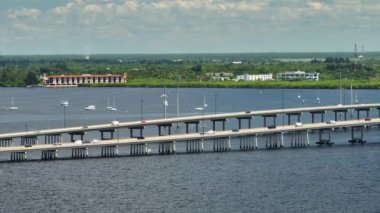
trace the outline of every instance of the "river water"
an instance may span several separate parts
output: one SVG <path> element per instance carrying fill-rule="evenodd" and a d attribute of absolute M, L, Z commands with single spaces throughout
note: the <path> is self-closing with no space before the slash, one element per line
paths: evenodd
<path fill-rule="evenodd" d="M 179 154 L 167 156 L 127 157 L 104 159 L 68 160 L 48 162 L 37 161 L 18 163 L 0 163 L 0 212 L 380 212 L 380 165 L 380 135 L 377 126 L 365 130 L 365 138 L 368 144 L 351 146 L 347 142 L 350 133 L 345 131 L 337 131 L 333 133 L 333 139 L 336 144 L 330 147 L 318 147 L 314 145 L 317 136 L 311 134 L 311 147 L 304 149 L 295 149 L 267 150 L 263 148 L 255 151 L 234 151 L 221 153 Z M 162 89 L 154 88 L 66 88 L 62 89 L 30 88 L 1 88 L 0 99 L 0 133 L 64 127 L 64 109 L 59 102 L 66 99 L 70 103 L 66 111 L 66 126 L 71 126 L 108 123 L 114 120 L 129 121 L 144 119 L 159 118 L 163 117 Z M 203 106 L 206 99 L 205 113 L 225 112 L 339 104 L 340 100 L 338 90 L 221 89 L 195 89 L 179 88 L 180 115 L 197 115 L 201 114 L 195 108 Z M 359 90 L 354 93 L 360 103 L 380 103 L 380 90 Z M 167 89 L 168 97 L 168 117 L 176 117 L 176 89 Z M 106 110 L 107 102 L 113 103 L 113 99 L 119 111 L 113 112 Z M 12 97 L 19 110 L 8 110 Z M 236 128 L 236 120 L 228 120 L 227 128 Z M 96 105 L 97 110 L 89 112 L 83 109 L 89 105 Z M 157 134 L 157 129 L 153 127 L 146 130 L 147 135 Z M 262 118 L 256 118 L 253 123 L 254 127 L 262 125 Z M 342 103 L 349 103 L 350 95 L 347 90 Z M 306 113 L 302 116 L 303 122 L 310 122 L 310 115 Z M 98 137 L 99 133 L 91 133 L 85 137 L 94 138 Z M 370 117 L 379 117 L 377 111 L 370 111 Z M 120 137 L 128 136 L 128 130 L 120 132 Z M 278 120 L 278 125 L 287 120 L 280 116 Z M 333 119 L 333 114 L 328 112 L 326 120 Z M 211 128 L 211 124 L 206 122 L 205 129 Z M 0 156 L 3 160 L 10 156 Z M 179 131 L 184 131 L 182 125 Z M 233 143 L 233 148 L 239 146 Z"/>

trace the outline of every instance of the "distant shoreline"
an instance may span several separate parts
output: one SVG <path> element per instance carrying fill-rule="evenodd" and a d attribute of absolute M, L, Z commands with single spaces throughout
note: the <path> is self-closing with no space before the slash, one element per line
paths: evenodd
<path fill-rule="evenodd" d="M 338 89 L 342 84 L 342 89 L 349 89 L 351 82 L 348 80 L 342 80 L 342 83 L 338 80 L 318 81 L 242 81 L 237 82 L 233 81 L 184 81 L 180 82 L 172 81 L 166 81 L 165 85 L 161 82 L 156 80 L 148 79 L 150 80 L 143 81 L 141 80 L 131 81 L 127 83 L 115 84 L 87 84 L 79 85 L 79 87 L 137 87 L 160 88 L 166 87 L 170 88 L 174 88 L 178 87 L 183 88 L 245 88 L 268 89 Z M 363 81 L 353 81 L 352 85 L 353 89 L 380 89 L 380 81 Z"/>

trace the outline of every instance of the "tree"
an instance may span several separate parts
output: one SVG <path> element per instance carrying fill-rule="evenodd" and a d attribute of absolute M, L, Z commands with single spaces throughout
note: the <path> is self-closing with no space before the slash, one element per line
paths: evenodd
<path fill-rule="evenodd" d="M 195 64 L 191 69 L 192 71 L 197 72 L 201 72 L 202 68 L 201 64 Z"/>
<path fill-rule="evenodd" d="M 25 84 L 30 85 L 34 85 L 39 83 L 39 80 L 35 73 L 32 71 L 28 71 L 27 75 L 26 73 L 25 81 L 24 79 Z"/>

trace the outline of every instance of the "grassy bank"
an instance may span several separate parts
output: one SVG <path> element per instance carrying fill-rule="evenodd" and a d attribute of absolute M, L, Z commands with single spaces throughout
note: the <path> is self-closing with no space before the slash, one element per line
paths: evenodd
<path fill-rule="evenodd" d="M 308 89 L 332 89 L 339 88 L 340 84 L 340 80 L 310 81 L 241 81 L 237 82 L 233 81 L 178 81 L 166 80 L 165 83 L 166 87 L 187 87 L 214 88 L 285 88 Z M 145 78 L 141 79 L 132 80 L 127 83 L 115 84 L 86 84 L 81 86 L 88 87 L 163 87 L 163 81 L 160 79 L 149 79 Z M 380 81 L 376 81 L 355 80 L 353 83 L 353 88 L 358 89 L 380 89 Z M 350 80 L 341 80 L 342 87 L 346 88 L 350 88 Z"/>

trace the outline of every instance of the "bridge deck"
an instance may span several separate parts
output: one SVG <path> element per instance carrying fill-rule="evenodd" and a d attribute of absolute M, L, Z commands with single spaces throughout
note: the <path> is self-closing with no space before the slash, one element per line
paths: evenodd
<path fill-rule="evenodd" d="M 148 137 L 144 139 L 129 138 L 125 139 L 111 140 L 106 140 L 95 143 L 78 144 L 72 143 L 51 144 L 47 144 L 35 145 L 32 147 L 15 146 L 11 147 L 0 147 L 0 152 L 12 152 L 34 150 L 40 150 L 59 149 L 66 148 L 87 147 L 91 147 L 111 145 L 121 145 L 143 143 L 153 143 L 173 141 L 182 141 L 198 139 L 209 139 L 227 137 L 233 137 L 249 135 L 260 135 L 273 133 L 299 131 L 337 128 L 346 127 L 366 126 L 375 125 L 380 125 L 380 118 L 376 118 L 369 121 L 363 120 L 365 119 L 360 120 L 338 121 L 334 124 L 320 123 L 309 124 L 305 124 L 299 127 L 292 126 L 279 126 L 273 129 L 263 128 L 243 129 L 236 132 L 231 130 L 225 131 L 217 131 L 213 134 L 203 134 L 197 133 L 176 135 Z"/>
<path fill-rule="evenodd" d="M 263 110 L 240 112 L 227 113 L 215 114 L 199 116 L 191 116 L 176 118 L 158 119 L 142 121 L 124 122 L 120 122 L 118 125 L 106 124 L 83 126 L 66 128 L 24 132 L 18 132 L 12 133 L 0 134 L 0 139 L 13 138 L 32 136 L 46 135 L 55 134 L 63 134 L 76 132 L 80 132 L 95 131 L 119 128 L 129 128 L 153 125 L 160 125 L 172 123 L 182 122 L 188 122 L 206 120 L 214 120 L 231 118 L 248 117 L 261 116 L 277 114 L 289 114 L 293 113 L 314 112 L 334 110 L 355 109 L 361 109 L 380 108 L 380 103 L 373 104 L 345 105 L 325 106 L 315 107 L 295 108 L 283 109 Z"/>

